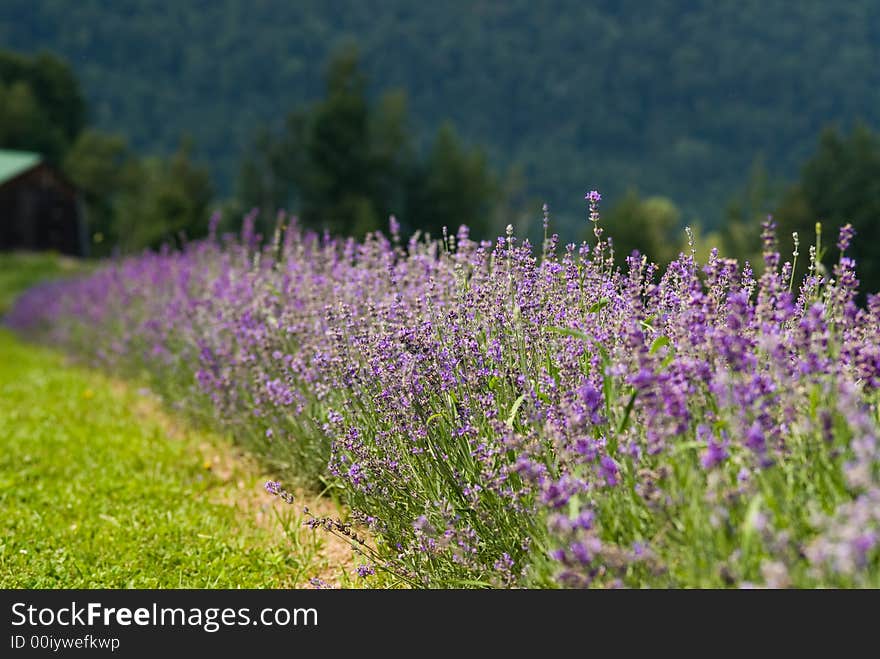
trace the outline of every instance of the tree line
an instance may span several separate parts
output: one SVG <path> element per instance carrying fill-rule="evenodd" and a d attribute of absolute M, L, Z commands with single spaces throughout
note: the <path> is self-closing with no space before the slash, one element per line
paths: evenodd
<path fill-rule="evenodd" d="M 409 233 L 417 229 L 438 237 L 445 225 L 452 230 L 466 223 L 475 235 L 490 238 L 498 223 L 493 212 L 503 195 L 500 180 L 481 149 L 463 143 L 450 122 L 442 124 L 428 148 L 419 149 L 409 124 L 406 94 L 399 90 L 386 91 L 373 103 L 368 98 L 368 81 L 362 70 L 356 50 L 347 48 L 332 58 L 326 70 L 324 96 L 316 102 L 293 109 L 278 128 L 261 127 L 255 135 L 253 145 L 245 157 L 238 177 L 237 200 L 241 208 L 260 207 L 264 223 L 271 223 L 278 209 L 295 209 L 304 225 L 328 230 L 332 233 L 360 236 L 385 226 L 393 213 Z"/>
<path fill-rule="evenodd" d="M 848 130 L 859 117 L 880 122 L 880 4 L 874 0 L 775 2 L 724 2 L 697 0 L 591 0 L 468 2 L 441 0 L 421 4 L 406 0 L 313 2 L 281 0 L 159 3 L 140 0 L 92 0 L 77 2 L 6 0 L 0 3 L 0 44 L 25 53 L 47 48 L 74 63 L 88 94 L 96 124 L 123 131 L 137 150 L 170 154 L 177 146 L 181 130 L 192 135 L 221 195 L 233 194 L 241 157 L 256 124 L 284 116 L 291 107 L 320 98 L 325 87 L 320 66 L 340 43 L 356 38 L 366 73 L 383 87 L 407 89 L 414 133 L 428 143 L 443 120 L 450 119 L 466 143 L 483 145 L 495 166 L 519 163 L 532 194 L 553 204 L 555 223 L 573 232 L 581 216 L 582 187 L 601 189 L 606 200 L 621 199 L 629 185 L 674 199 L 686 218 L 702 218 L 707 230 L 720 228 L 725 203 L 760 149 L 770 174 L 792 180 L 815 146 L 816 137 L 828 122 L 838 121 Z"/>
<path fill-rule="evenodd" d="M 226 227 L 233 230 L 241 214 L 257 207 L 266 233 L 280 208 L 297 214 L 305 225 L 333 233 L 358 236 L 385 226 L 393 213 L 409 233 L 419 230 L 438 237 L 443 228 L 469 224 L 475 237 L 491 239 L 512 222 L 520 234 L 539 240 L 541 201 L 525 195 L 522 174 L 513 168 L 501 175 L 491 167 L 485 150 L 462 140 L 451 123 L 444 123 L 427 143 L 421 143 L 410 126 L 405 92 L 389 89 L 373 100 L 356 50 L 344 49 L 332 57 L 325 71 L 323 92 L 316 101 L 293 107 L 277 125 L 258 126 L 242 160 L 233 198 L 219 199 L 205 165 L 194 161 L 192 141 L 182 138 L 176 151 L 167 157 L 137 155 L 123 136 L 106 133 L 90 126 L 88 107 L 72 69 L 56 56 L 0 53 L 0 148 L 37 150 L 79 186 L 85 200 L 94 253 L 127 252 L 205 235 L 211 208 L 223 208 Z M 778 223 L 783 250 L 796 230 L 804 247 L 814 239 L 816 221 L 823 222 L 825 244 L 833 244 L 838 226 L 850 221 L 858 236 L 852 248 L 864 290 L 880 291 L 880 234 L 880 136 L 864 123 L 848 131 L 827 127 L 793 183 L 772 179 L 758 156 L 743 185 L 725 204 L 725 223 L 708 234 L 694 227 L 699 250 L 715 244 L 726 254 L 760 263 L 759 222 L 771 214 Z M 612 236 L 619 262 L 635 248 L 662 265 L 686 248 L 681 211 L 672 198 L 642 195 L 633 187 L 602 213 L 606 234 Z M 562 240 L 590 240 L 591 233 L 585 219 L 581 235 L 562 236 Z M 827 251 L 828 266 L 836 255 Z"/>

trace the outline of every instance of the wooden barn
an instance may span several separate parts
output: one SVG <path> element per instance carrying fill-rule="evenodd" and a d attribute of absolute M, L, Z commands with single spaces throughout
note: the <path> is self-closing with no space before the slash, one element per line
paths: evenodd
<path fill-rule="evenodd" d="M 82 208 L 76 188 L 36 153 L 21 151 L 0 150 L 0 250 L 20 249 L 33 251 L 52 250 L 68 255 L 85 256 L 88 244 Z"/>

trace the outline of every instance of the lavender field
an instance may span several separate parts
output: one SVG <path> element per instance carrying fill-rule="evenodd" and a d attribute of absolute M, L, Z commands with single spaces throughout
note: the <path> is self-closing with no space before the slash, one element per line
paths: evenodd
<path fill-rule="evenodd" d="M 87 364 L 148 384 L 178 414 L 222 430 L 284 474 L 285 481 L 266 483 L 268 493 L 289 498 L 286 488 L 305 487 L 341 498 L 351 511 L 345 520 L 306 516 L 309 526 L 351 539 L 363 580 L 421 588 L 484 587 L 880 587 L 880 295 L 859 296 L 856 264 L 845 255 L 854 235 L 848 226 L 827 246 L 775 235 L 771 220 L 763 228 L 763 264 L 739 263 L 713 251 L 705 264 L 690 250 L 662 268 L 633 253 L 624 269 L 614 267 L 613 242 L 602 233 L 598 192 L 586 195 L 596 240 L 567 246 L 547 227 L 542 246 L 518 239 L 512 227 L 494 242 L 474 242 L 465 227 L 441 239 L 403 238 L 393 216 L 388 230 L 359 241 L 308 232 L 282 216 L 275 234 L 262 241 L 248 215 L 240 235 L 215 235 L 176 251 L 150 252 L 112 262 L 85 277 L 37 286 L 19 299 L 7 320 L 21 335 L 62 349 Z M 811 263 L 803 282 L 792 276 L 794 258 Z M 836 265 L 828 271 L 819 262 L 826 251 Z"/>

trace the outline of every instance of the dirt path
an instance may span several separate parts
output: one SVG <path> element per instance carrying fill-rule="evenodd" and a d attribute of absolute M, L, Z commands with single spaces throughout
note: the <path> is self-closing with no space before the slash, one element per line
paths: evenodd
<path fill-rule="evenodd" d="M 313 531 L 302 524 L 309 517 L 302 512 L 305 506 L 314 516 L 344 517 L 345 509 L 328 498 L 294 489 L 295 503 L 289 504 L 265 492 L 265 482 L 276 479 L 276 475 L 267 470 L 256 458 L 221 436 L 203 431 L 195 431 L 163 410 L 159 399 L 147 389 L 134 390 L 127 382 L 113 381 L 113 389 L 122 398 L 136 397 L 132 410 L 137 417 L 160 426 L 169 440 L 185 442 L 198 457 L 205 471 L 205 476 L 214 482 L 206 493 L 211 503 L 227 506 L 235 510 L 243 524 L 259 526 L 269 532 L 279 543 L 288 545 L 290 550 L 310 557 L 311 568 L 297 579 L 297 585 L 308 587 L 311 579 L 316 578 L 332 586 L 352 587 L 358 585 L 352 576 L 357 562 L 349 545 L 341 539 L 321 530 Z"/>

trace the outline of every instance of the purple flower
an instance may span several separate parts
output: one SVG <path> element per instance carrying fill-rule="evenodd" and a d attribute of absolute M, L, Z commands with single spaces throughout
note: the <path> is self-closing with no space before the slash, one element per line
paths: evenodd
<path fill-rule="evenodd" d="M 578 393 L 582 401 L 586 405 L 590 412 L 594 412 L 602 406 L 603 402 L 602 394 L 594 387 L 590 383 L 586 383 L 578 389 Z"/>
<path fill-rule="evenodd" d="M 853 547 L 856 557 L 857 562 L 861 565 L 864 565 L 867 555 L 872 549 L 878 545 L 878 534 L 874 532 L 866 532 L 857 536 L 853 542 Z"/>
<path fill-rule="evenodd" d="M 601 238 L 602 230 L 598 225 L 600 217 L 598 205 L 601 200 L 601 194 L 597 191 L 594 190 L 589 192 L 585 195 L 585 199 L 589 202 L 589 210 L 590 208 L 589 220 L 594 224 L 594 234 L 597 240 Z"/>
<path fill-rule="evenodd" d="M 573 529 L 589 530 L 593 528 L 595 520 L 595 515 L 593 511 L 588 509 L 584 509 L 579 513 L 578 517 L 571 521 L 571 525 Z"/>
<path fill-rule="evenodd" d="M 706 443 L 706 448 L 701 455 L 700 461 L 703 468 L 707 470 L 711 469 L 727 459 L 728 455 L 726 447 L 726 442 L 719 441 L 706 426 L 701 424 L 698 428 L 697 433 L 698 438 Z"/>
<path fill-rule="evenodd" d="M 849 223 L 848 223 L 840 228 L 837 244 L 838 249 L 842 252 L 845 252 L 849 247 L 856 232 L 853 226 Z"/>
<path fill-rule="evenodd" d="M 377 231 L 360 240 L 311 231 L 294 221 L 266 242 L 256 232 L 257 213 L 248 214 L 242 232 L 105 262 L 87 277 L 37 286 L 20 297 L 6 319 L 21 335 L 65 349 L 82 362 L 119 372 L 144 372 L 173 410 L 215 421 L 262 447 L 308 483 L 326 483 L 352 506 L 351 522 L 309 515 L 304 523 L 380 553 L 357 574 L 386 569 L 414 586 L 440 587 L 489 578 L 494 585 L 532 586 L 532 552 L 554 550 L 560 586 L 644 585 L 668 554 L 662 532 L 653 552 L 631 545 L 696 506 L 711 506 L 712 533 L 725 534 L 725 523 L 742 519 L 769 475 L 760 470 L 773 462 L 781 464 L 780 499 L 797 505 L 807 488 L 817 501 L 840 503 L 826 522 L 808 525 L 774 517 L 760 537 L 768 543 L 766 568 L 780 579 L 773 561 L 782 560 L 793 582 L 812 571 L 829 583 L 874 583 L 878 535 L 876 394 L 880 388 L 880 295 L 861 303 L 855 262 L 843 253 L 830 273 L 815 260 L 798 291 L 791 264 L 780 264 L 772 221 L 763 230 L 766 269 L 757 278 L 751 266 L 712 252 L 706 264 L 687 252 L 663 268 L 634 253 L 617 269 L 599 223 L 600 193 L 586 193 L 595 241 L 563 244 L 555 233 L 536 248 L 510 234 L 495 241 L 472 240 L 465 226 L 443 242 L 416 234 L 401 246 L 397 218 L 388 217 L 390 240 Z M 266 492 L 292 504 L 295 496 L 275 480 L 265 483 Z M 850 248 L 854 231 L 843 227 L 837 247 Z M 810 464 L 823 464 L 827 477 L 810 480 Z M 671 570 L 659 582 L 674 580 L 688 572 Z M 682 542 L 700 541 L 686 530 Z M 367 527 L 375 544 L 358 534 Z"/>
<path fill-rule="evenodd" d="M 750 426 L 746 434 L 746 446 L 756 453 L 764 453 L 766 449 L 766 441 L 764 432 L 759 422 L 755 421 Z"/>
<path fill-rule="evenodd" d="M 587 462 L 593 462 L 597 457 L 599 448 L 597 442 L 593 438 L 587 437 L 582 437 L 575 440 L 574 449 L 576 453 L 584 457 Z"/>
<path fill-rule="evenodd" d="M 707 447 L 701 455 L 700 463 L 703 468 L 707 470 L 711 469 L 721 463 L 728 457 L 728 453 L 723 444 L 714 440 L 710 440 Z"/>
<path fill-rule="evenodd" d="M 373 565 L 369 564 L 360 564 L 356 569 L 357 575 L 362 578 L 366 578 L 367 577 L 375 574 L 375 569 Z"/>
<path fill-rule="evenodd" d="M 617 463 L 610 456 L 604 455 L 600 460 L 600 475 L 604 478 L 607 485 L 611 487 L 617 485 L 619 470 Z"/>
<path fill-rule="evenodd" d="M 761 236 L 763 245 L 764 252 L 767 253 L 775 251 L 777 243 L 776 228 L 776 223 L 774 220 L 772 215 L 767 215 L 766 220 L 762 224 L 762 232 Z"/>
<path fill-rule="evenodd" d="M 279 497 L 286 503 L 291 504 L 294 502 L 295 498 L 294 494 L 284 489 L 280 482 L 276 481 L 269 481 L 264 485 L 265 489 L 268 493 Z"/>
<path fill-rule="evenodd" d="M 587 565 L 591 563 L 593 556 L 588 547 L 584 543 L 576 542 L 569 545 L 569 551 L 574 558 L 583 565 Z"/>
<path fill-rule="evenodd" d="M 510 555 L 506 552 L 504 552 L 501 557 L 501 558 L 494 562 L 494 566 L 495 570 L 505 574 L 509 574 L 514 566 L 514 562 Z"/>
<path fill-rule="evenodd" d="M 360 485 L 363 481 L 363 470 L 360 464 L 354 463 L 349 469 L 347 474 L 350 481 L 354 486 Z"/>

